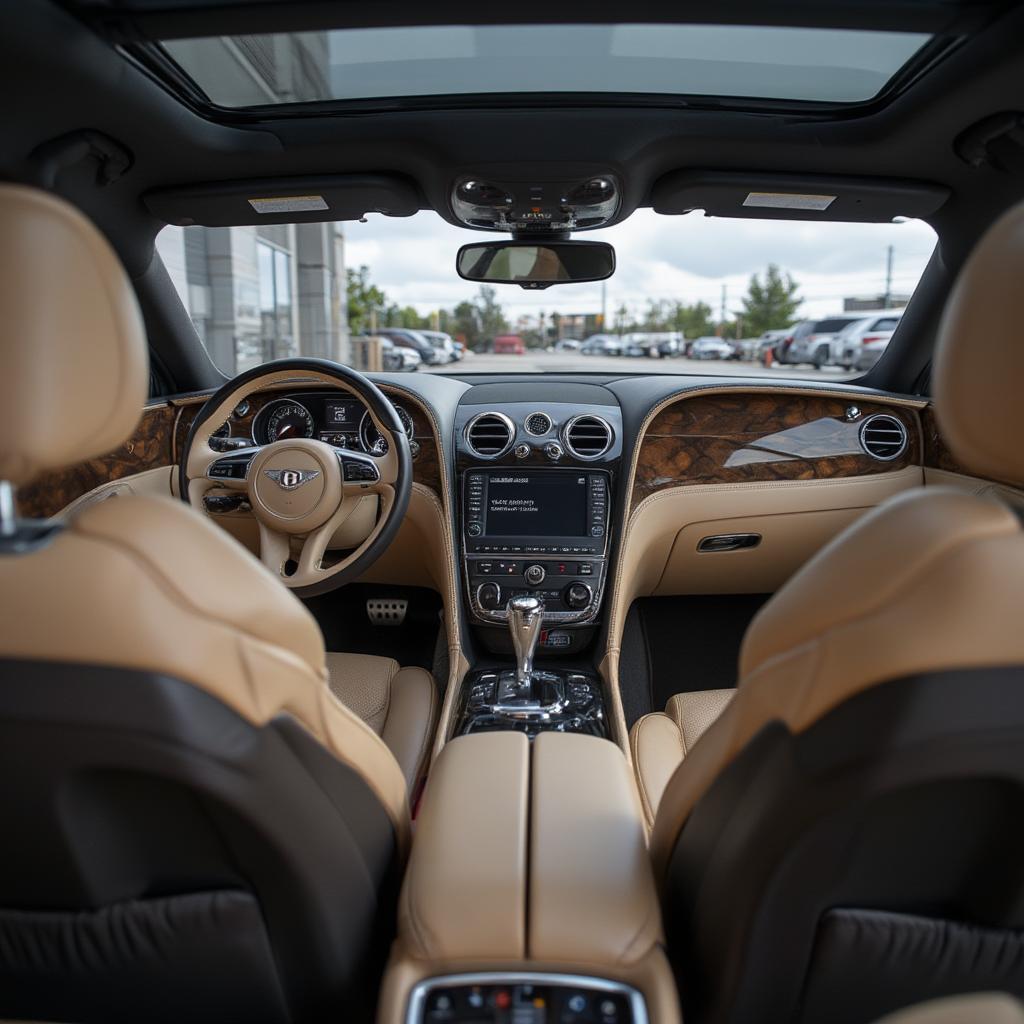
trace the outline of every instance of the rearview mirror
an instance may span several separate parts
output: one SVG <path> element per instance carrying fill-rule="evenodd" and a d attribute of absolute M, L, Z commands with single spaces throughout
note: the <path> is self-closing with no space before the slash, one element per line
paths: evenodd
<path fill-rule="evenodd" d="M 523 241 L 500 241 L 468 244 L 460 248 L 457 258 L 457 272 L 463 279 L 480 282 L 517 284 L 526 289 L 543 289 L 552 285 L 603 280 L 611 276 L 615 269 L 615 250 L 607 243 L 591 241 L 528 242 Z"/>

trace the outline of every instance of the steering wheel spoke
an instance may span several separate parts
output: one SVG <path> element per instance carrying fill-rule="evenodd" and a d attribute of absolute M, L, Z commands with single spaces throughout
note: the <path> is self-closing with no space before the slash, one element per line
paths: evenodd
<path fill-rule="evenodd" d="M 212 461 L 208 466 L 204 475 L 207 480 L 227 489 L 247 492 L 249 485 L 249 472 L 253 461 L 262 449 L 258 446 L 241 449 Z"/>

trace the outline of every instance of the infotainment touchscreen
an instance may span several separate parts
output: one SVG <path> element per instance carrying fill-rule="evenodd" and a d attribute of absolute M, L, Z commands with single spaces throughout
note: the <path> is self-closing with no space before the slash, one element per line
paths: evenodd
<path fill-rule="evenodd" d="M 589 535 L 587 475 L 579 472 L 546 470 L 535 472 L 494 472 L 488 476 L 484 533 L 489 536 L 514 537 L 585 537 Z"/>

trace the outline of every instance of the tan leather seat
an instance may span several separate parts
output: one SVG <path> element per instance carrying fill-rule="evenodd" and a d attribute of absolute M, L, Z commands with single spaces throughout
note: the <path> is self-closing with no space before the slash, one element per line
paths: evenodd
<path fill-rule="evenodd" d="M 167 498 L 120 497 L 90 506 L 66 522 L 26 522 L 0 543 L 0 808 L 11 837 L 0 853 L 0 1013 L 24 1019 L 225 1019 L 279 1020 L 324 1019 L 339 1008 L 372 1006 L 401 870 L 410 840 L 408 790 L 421 771 L 434 717 L 433 683 L 423 671 L 401 672 L 391 660 L 332 657 L 330 685 L 321 631 L 305 607 L 241 546 L 187 505 Z M 136 425 L 148 392 L 147 350 L 142 321 L 128 277 L 105 238 L 69 204 L 36 190 L 4 184 L 0 192 L 0 478 L 13 486 L 116 448 Z M 367 725 L 336 693 L 370 718 Z"/>
<path fill-rule="evenodd" d="M 421 668 L 401 668 L 395 659 L 365 655 L 328 652 L 326 658 L 330 689 L 345 705 L 362 719 L 383 740 L 403 770 L 411 799 L 417 782 L 422 775 L 437 716 L 437 689 L 432 675 Z"/>
<path fill-rule="evenodd" d="M 641 717 L 630 730 L 630 743 L 635 772 L 645 816 L 649 826 L 653 824 L 656 811 L 667 783 L 697 741 L 721 714 L 735 693 L 732 688 L 680 693 L 670 698 L 664 713 L 656 712 Z"/>
<path fill-rule="evenodd" d="M 1024 917 L 1016 894 L 1024 883 L 1018 854 L 1003 862 L 1004 841 L 1024 807 L 1024 629 L 1024 513 L 1009 491 L 973 494 L 931 486 L 886 501 L 828 544 L 764 606 L 749 627 L 741 648 L 738 686 L 733 696 L 683 695 L 636 723 L 630 737 L 639 786 L 653 827 L 650 844 L 672 956 L 683 978 L 684 1016 L 697 1024 L 754 1019 L 865 1020 L 911 999 L 984 988 L 1024 991 L 1024 955 L 1011 965 L 987 957 L 1015 945 Z M 934 371 L 936 413 L 955 457 L 970 473 L 1024 486 L 1020 391 L 1024 386 L 1024 339 L 1020 327 L 1020 278 L 1024 270 L 1024 204 L 993 225 L 963 268 L 942 320 Z"/>

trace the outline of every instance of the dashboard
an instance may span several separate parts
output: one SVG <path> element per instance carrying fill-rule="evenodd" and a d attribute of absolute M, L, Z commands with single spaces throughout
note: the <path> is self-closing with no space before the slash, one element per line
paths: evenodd
<path fill-rule="evenodd" d="M 251 435 L 253 442 L 262 445 L 290 438 L 315 438 L 340 448 L 352 449 L 376 456 L 387 454 L 388 444 L 376 428 L 367 410 L 360 400 L 335 392 L 289 393 L 270 401 L 252 418 Z M 410 439 L 414 436 L 413 418 L 403 405 L 395 403 L 395 408 Z"/>

